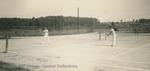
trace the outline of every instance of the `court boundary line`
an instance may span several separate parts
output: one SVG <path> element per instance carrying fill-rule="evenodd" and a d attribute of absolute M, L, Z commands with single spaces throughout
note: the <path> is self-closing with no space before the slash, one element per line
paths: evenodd
<path fill-rule="evenodd" d="M 140 64 L 150 64 L 150 63 L 147 63 L 147 62 L 137 62 L 137 61 L 121 60 L 121 59 L 108 59 L 106 58 L 106 59 L 96 58 L 94 57 L 94 59 L 100 59 L 100 60 L 116 60 L 116 61 L 122 61 L 122 62 L 132 62 L 132 63 L 138 63 L 139 64 L 140 63 Z M 29 55 L 29 56 L 40 57 L 40 55 L 33 55 L 33 54 L 29 54 L 28 53 L 26 54 L 26 53 L 20 53 L 20 52 L 10 52 L 10 53 L 15 53 L 15 54 Z M 71 58 L 75 56 L 67 56 L 67 57 L 71 57 Z M 75 57 L 75 58 L 80 58 L 80 57 Z M 39 52 L 39 51 L 35 51 L 35 52 Z M 30 50 L 29 50 L 30 51 Z M 53 57 L 53 56 L 52 56 Z M 56 57 L 56 56 L 55 56 Z M 66 56 L 65 56 L 66 57 Z"/>
<path fill-rule="evenodd" d="M 143 48 L 150 45 L 150 44 L 148 44 L 135 48 L 132 49 L 119 54 L 113 56 L 108 59 L 113 59 L 124 54 L 131 52 L 138 49 Z"/>
<path fill-rule="evenodd" d="M 141 68 L 136 68 L 132 67 L 120 66 L 113 65 L 103 64 L 97 64 L 99 65 L 108 67 L 119 68 L 127 69 L 134 70 L 139 70 L 146 71 L 150 71 L 150 70 Z"/>
<path fill-rule="evenodd" d="M 146 71 L 150 71 L 149 69 L 138 68 L 134 67 L 136 68 L 132 67 L 121 66 L 113 65 L 103 64 L 96 64 L 98 65 L 103 66 L 116 68 L 128 69 L 133 70 L 139 70 Z M 91 64 L 97 65 L 95 64 L 97 63 L 94 63 L 88 60 L 86 63 L 93 63 Z M 73 59 L 77 62 L 85 63 L 86 62 L 80 61 L 76 61 L 76 59 Z M 68 60 L 71 61 L 73 60 Z"/>
<path fill-rule="evenodd" d="M 45 58 L 49 58 L 45 55 L 36 55 L 27 53 L 23 53 L 10 51 L 7 53 L 18 54 L 26 56 L 38 57 L 42 58 L 40 57 Z M 60 56 L 51 55 L 51 57 L 52 57 L 56 58 Z M 0 49 L 0 52 L 4 52 L 5 51 L 1 51 Z M 37 52 L 39 52 L 38 50 Z M 6 52 L 5 54 L 7 54 Z"/>
<path fill-rule="evenodd" d="M 150 63 L 146 62 L 133 61 L 125 60 L 118 59 L 114 59 L 104 58 L 106 59 L 98 58 L 94 57 L 94 59 L 101 60 L 109 60 L 116 61 L 129 62 L 141 64 L 150 64 Z"/>
<path fill-rule="evenodd" d="M 129 67 L 123 66 L 112 65 L 104 64 L 97 64 L 99 65 L 108 67 L 119 68 L 127 69 L 134 70 L 139 70 L 150 71 L 150 70 L 146 69 L 138 68 Z M 15 54 L 28 55 L 26 56 L 30 55 L 28 56 L 39 57 L 46 58 L 48 57 L 44 57 L 40 55 L 27 54 L 23 53 L 15 52 L 8 52 L 11 53 Z M 91 61 L 89 62 L 89 60 L 86 62 L 90 63 L 92 62 Z M 92 63 L 92 64 L 96 64 L 94 63 Z M 76 61 L 79 62 L 81 61 Z M 104 60 L 106 60 L 105 58 Z M 110 60 L 110 59 L 109 58 L 109 60 Z"/>
<path fill-rule="evenodd" d="M 125 62 L 140 63 L 145 64 L 150 64 L 150 63 L 144 62 L 131 61 L 127 60 L 115 59 L 111 59 L 109 58 L 103 59 L 95 57 L 94 58 L 94 59 L 107 60 L 115 60 Z M 25 53 L 18 52 L 10 51 L 7 53 L 12 53 L 16 54 L 27 55 L 35 57 L 41 57 L 41 55 L 37 55 Z M 30 51 L 32 50 L 24 49 L 22 50 L 26 51 Z M 150 45 L 149 43 L 148 45 L 142 46 L 144 47 Z M 1 50 L 0 50 L 0 52 L 5 52 Z M 40 52 L 36 50 L 35 52 Z M 58 57 L 56 56 L 51 56 L 54 57 Z M 72 57 L 74 56 L 70 56 L 68 57 Z M 13 50 L 16 48 L 12 49 Z M 139 47 L 138 46 L 138 48 L 139 48 Z M 129 51 L 130 51 L 130 50 L 129 49 Z M 65 55 L 65 57 L 66 57 L 66 56 Z M 78 56 L 78 58 L 79 58 L 79 57 Z"/>
<path fill-rule="evenodd" d="M 110 59 L 108 60 L 113 60 L 125 62 L 129 62 L 142 64 L 150 64 L 150 63 L 146 62 L 142 62 L 134 61 L 125 60 L 117 59 Z"/>

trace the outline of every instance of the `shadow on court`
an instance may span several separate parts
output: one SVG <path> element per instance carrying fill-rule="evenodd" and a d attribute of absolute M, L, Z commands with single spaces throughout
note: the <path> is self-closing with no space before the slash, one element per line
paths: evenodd
<path fill-rule="evenodd" d="M 95 46 L 100 46 L 111 47 L 111 45 L 103 45 L 105 44 L 101 45 L 96 44 Z"/>
<path fill-rule="evenodd" d="M 23 68 L 12 63 L 8 63 L 0 61 L 0 70 L 3 71 L 32 71 L 29 69 Z"/>

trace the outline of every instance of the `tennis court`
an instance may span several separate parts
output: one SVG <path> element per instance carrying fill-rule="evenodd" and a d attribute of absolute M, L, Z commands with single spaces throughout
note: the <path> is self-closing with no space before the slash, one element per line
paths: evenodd
<path fill-rule="evenodd" d="M 32 71 L 150 71 L 150 38 L 150 34 L 148 33 L 142 33 L 138 36 L 136 36 L 132 33 L 125 33 L 117 32 L 117 38 L 116 45 L 115 47 L 111 47 L 111 36 L 107 37 L 106 41 L 104 38 L 104 34 L 102 34 L 102 40 L 99 40 L 99 35 L 96 31 L 95 33 L 91 33 L 74 35 L 53 36 L 50 36 L 51 45 L 47 44 L 49 43 L 42 44 L 43 38 L 42 36 L 30 37 L 12 37 L 9 41 L 8 49 L 8 53 L 3 53 L 5 49 L 5 44 L 6 40 L 2 39 L 0 41 L 0 61 L 3 62 L 7 63 L 11 66 L 5 65 L 7 66 L 1 65 L 0 68 L 1 70 L 6 71 L 14 67 L 15 68 L 19 67 L 23 68 L 28 69 Z"/>

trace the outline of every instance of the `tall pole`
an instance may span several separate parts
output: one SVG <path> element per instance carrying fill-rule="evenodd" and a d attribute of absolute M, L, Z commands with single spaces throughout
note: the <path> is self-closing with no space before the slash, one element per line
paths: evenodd
<path fill-rule="evenodd" d="M 79 6 L 77 9 L 77 33 L 79 33 Z"/>

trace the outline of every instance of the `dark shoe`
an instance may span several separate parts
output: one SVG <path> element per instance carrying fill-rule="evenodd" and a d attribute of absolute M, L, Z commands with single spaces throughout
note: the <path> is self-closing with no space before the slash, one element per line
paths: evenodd
<path fill-rule="evenodd" d="M 111 45 L 111 47 L 114 47 L 114 45 Z"/>

